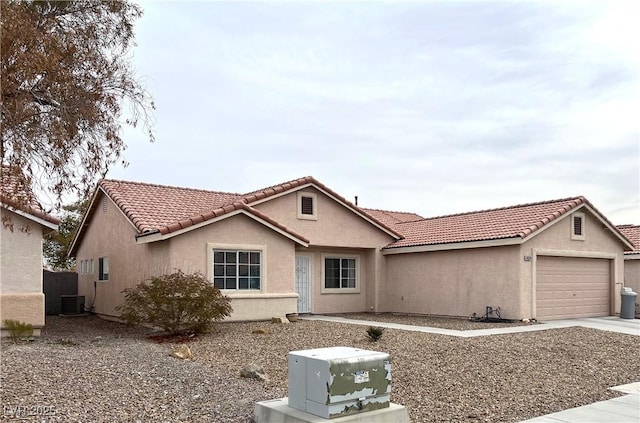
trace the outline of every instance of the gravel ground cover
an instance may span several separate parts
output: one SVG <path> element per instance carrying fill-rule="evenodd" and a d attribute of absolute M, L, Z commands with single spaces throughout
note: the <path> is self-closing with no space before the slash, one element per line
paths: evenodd
<path fill-rule="evenodd" d="M 606 388 L 640 380 L 639 337 L 582 328 L 572 328 L 474 338 L 461 338 L 388 329 L 376 344 L 368 340 L 364 326 L 301 320 L 292 324 L 273 324 L 265 322 L 219 324 L 216 331 L 188 343 L 195 357 L 189 360 L 179 360 L 168 355 L 177 345 L 169 343 L 158 344 L 148 339 L 147 329 L 128 329 L 121 325 L 92 317 L 70 318 L 48 317 L 43 337 L 35 341 L 15 344 L 2 340 L 0 391 L 3 407 L 2 421 L 14 421 L 16 411 L 31 421 L 98 422 L 252 422 L 254 402 L 287 396 L 287 352 L 294 350 L 342 345 L 388 352 L 393 360 L 392 401 L 407 406 L 412 422 L 513 422 L 618 396 Z M 251 363 L 262 365 L 271 380 L 264 382 L 239 377 L 240 368 Z M 260 328 L 267 334 L 253 333 Z"/>

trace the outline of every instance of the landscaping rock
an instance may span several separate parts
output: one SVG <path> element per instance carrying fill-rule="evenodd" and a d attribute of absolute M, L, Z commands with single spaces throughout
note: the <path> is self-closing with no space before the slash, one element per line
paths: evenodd
<path fill-rule="evenodd" d="M 171 354 L 171 356 L 181 359 L 189 359 L 193 357 L 192 353 L 190 349 L 187 345 L 180 345 L 177 350 L 173 351 Z"/>
<path fill-rule="evenodd" d="M 263 381 L 267 381 L 270 379 L 266 375 L 262 366 L 257 365 L 253 363 L 240 370 L 240 375 L 241 377 L 257 379 Z"/>
<path fill-rule="evenodd" d="M 277 317 L 272 317 L 272 323 L 280 323 L 285 324 L 290 323 L 288 319 L 284 316 L 281 316 Z"/>

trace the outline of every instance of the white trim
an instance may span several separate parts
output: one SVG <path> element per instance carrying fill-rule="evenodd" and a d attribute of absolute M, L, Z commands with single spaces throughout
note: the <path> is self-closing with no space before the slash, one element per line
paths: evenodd
<path fill-rule="evenodd" d="M 197 229 L 240 214 L 243 214 L 248 217 L 301 245 L 308 248 L 308 242 L 302 240 L 292 235 L 270 223 L 262 219 L 243 209 L 238 209 L 220 216 L 190 226 L 182 229 L 165 234 L 164 235 L 158 232 L 147 235 L 143 234 L 136 236 L 136 244 L 142 244 L 154 242 L 171 238 L 178 235 Z"/>
<path fill-rule="evenodd" d="M 532 257 L 531 293 L 531 317 L 537 319 L 537 296 L 536 292 L 537 286 L 537 266 L 538 256 L 547 256 L 573 258 L 583 258 L 606 259 L 613 261 L 613 269 L 609 271 L 612 285 L 610 289 L 610 314 L 614 312 L 612 302 L 615 291 L 616 281 L 618 276 L 617 267 L 617 263 L 618 255 L 613 253 L 592 251 L 561 250 L 549 249 L 543 249 L 533 248 L 532 251 L 533 259 Z"/>
<path fill-rule="evenodd" d="M 210 242 L 206 243 L 207 249 L 207 275 L 209 280 L 212 284 L 214 283 L 213 266 L 213 250 L 247 251 L 260 251 L 260 290 L 255 290 L 249 289 L 245 290 L 235 289 L 236 290 L 223 289 L 219 290 L 224 294 L 230 296 L 234 293 L 245 293 L 254 295 L 259 294 L 262 296 L 266 294 L 267 288 L 267 245 L 237 244 L 230 244 Z M 250 297 L 242 297 L 245 298 L 252 298 Z"/>
<path fill-rule="evenodd" d="M 474 241 L 452 243 L 424 245 L 415 246 L 383 248 L 381 253 L 385 255 L 414 253 L 438 251 L 468 249 L 502 246 L 517 245 L 529 240 L 518 237 L 508 238 L 490 240 Z"/>
<path fill-rule="evenodd" d="M 353 294 L 361 292 L 361 256 L 358 254 L 330 253 L 321 253 L 321 294 Z M 325 288 L 325 258 L 348 259 L 354 259 L 355 261 L 356 273 L 355 288 Z"/>
<path fill-rule="evenodd" d="M 318 207 L 317 194 L 311 192 L 305 191 L 297 191 L 297 218 L 301 220 L 318 220 Z M 303 198 L 311 198 L 312 202 L 313 214 L 302 214 L 302 202 Z"/>
<path fill-rule="evenodd" d="M 257 291 L 250 291 L 244 292 L 229 290 L 221 291 L 230 298 L 241 299 L 259 299 L 268 298 L 272 299 L 283 298 L 297 298 L 299 294 L 295 293 L 261 293 Z"/>
<path fill-rule="evenodd" d="M 19 215 L 40 225 L 48 228 L 54 230 L 58 230 L 58 225 L 36 216 L 29 213 L 5 204 L 2 204 L 2 207 L 14 213 Z"/>
<path fill-rule="evenodd" d="M 625 254 L 624 256 L 624 260 L 640 260 L 640 253 L 636 253 L 632 254 Z"/>

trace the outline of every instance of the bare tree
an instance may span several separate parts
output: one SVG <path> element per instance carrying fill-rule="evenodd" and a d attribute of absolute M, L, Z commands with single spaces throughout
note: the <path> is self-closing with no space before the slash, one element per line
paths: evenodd
<path fill-rule="evenodd" d="M 131 48 L 134 44 L 133 24 L 143 14 L 140 7 L 127 1 L 88 0 L 56 1 L 29 1 L 1 0 L 0 5 L 1 29 L 0 37 L 1 73 L 1 155 L 3 179 L 10 177 L 16 183 L 18 192 L 44 193 L 57 209 L 62 203 L 62 195 L 68 193 L 86 198 L 96 179 L 103 176 L 111 165 L 119 161 L 126 165 L 121 153 L 127 148 L 121 133 L 122 125 L 142 125 L 153 142 L 151 113 L 155 107 L 149 94 L 136 76 L 131 64 Z"/>

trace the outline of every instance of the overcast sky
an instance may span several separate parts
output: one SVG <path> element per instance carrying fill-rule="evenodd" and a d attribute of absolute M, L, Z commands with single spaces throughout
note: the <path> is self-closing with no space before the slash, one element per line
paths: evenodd
<path fill-rule="evenodd" d="M 367 2 L 206 2 L 141 2 L 145 14 L 136 26 L 137 44 L 132 62 L 156 101 L 156 144 L 148 143 L 142 130 L 126 130 L 128 168 L 114 167 L 107 176 L 111 178 L 243 193 L 310 174 L 351 201 L 356 194 L 362 207 L 416 212 L 426 217 L 584 195 L 615 224 L 640 222 L 640 1 L 627 1 Z"/>

